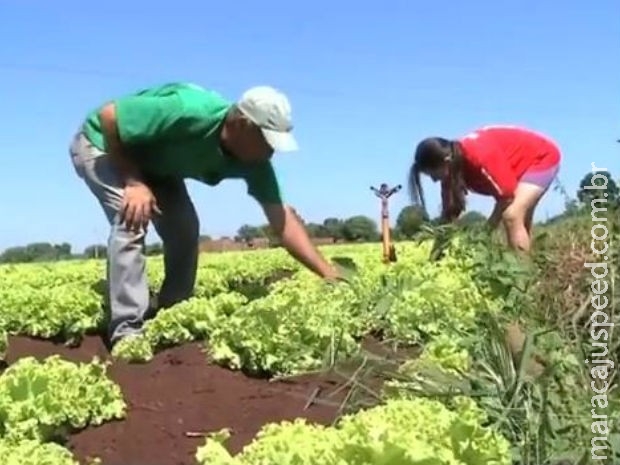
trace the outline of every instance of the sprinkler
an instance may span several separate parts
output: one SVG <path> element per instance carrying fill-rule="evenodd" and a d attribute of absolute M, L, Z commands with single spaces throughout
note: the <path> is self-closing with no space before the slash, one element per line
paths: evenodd
<path fill-rule="evenodd" d="M 389 214 L 388 199 L 397 192 L 401 190 L 402 186 L 400 185 L 390 188 L 386 183 L 382 183 L 378 189 L 372 186 L 370 188 L 381 201 L 381 227 L 383 247 L 383 262 L 386 263 L 396 262 L 397 258 L 395 248 L 391 242 L 389 220 Z"/>

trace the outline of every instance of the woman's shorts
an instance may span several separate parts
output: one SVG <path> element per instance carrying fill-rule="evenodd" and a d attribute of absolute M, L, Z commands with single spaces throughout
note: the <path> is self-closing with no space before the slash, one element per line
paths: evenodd
<path fill-rule="evenodd" d="M 532 166 L 523 174 L 519 180 L 521 182 L 532 184 L 547 190 L 556 177 L 560 168 L 561 156 L 560 150 L 553 144 L 552 144 L 545 152 L 544 157 Z"/>
<path fill-rule="evenodd" d="M 536 169 L 530 170 L 525 172 L 519 181 L 519 182 L 523 182 L 536 185 L 544 189 L 548 188 L 556 177 L 559 170 L 559 163 L 549 168 L 543 169 Z"/>
<path fill-rule="evenodd" d="M 519 181 L 521 182 L 532 184 L 540 187 L 546 189 L 549 187 L 556 177 L 559 170 L 559 164 L 555 165 L 555 166 L 541 170 L 539 169 L 530 170 L 525 172 Z"/>

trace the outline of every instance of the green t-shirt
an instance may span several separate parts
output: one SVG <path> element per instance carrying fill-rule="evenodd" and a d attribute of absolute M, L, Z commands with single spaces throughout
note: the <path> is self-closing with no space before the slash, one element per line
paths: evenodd
<path fill-rule="evenodd" d="M 225 117 L 232 104 L 217 93 L 188 83 L 171 83 L 154 87 L 114 100 L 119 136 L 134 160 L 147 175 L 166 176 L 195 179 L 212 186 L 219 184 L 224 179 L 245 179 L 249 194 L 261 203 L 283 203 L 276 174 L 270 161 L 251 165 L 243 163 L 223 152 L 219 143 L 219 133 Z M 101 150 L 105 150 L 97 108 L 87 116 L 83 129 L 85 135 L 91 143 Z"/>

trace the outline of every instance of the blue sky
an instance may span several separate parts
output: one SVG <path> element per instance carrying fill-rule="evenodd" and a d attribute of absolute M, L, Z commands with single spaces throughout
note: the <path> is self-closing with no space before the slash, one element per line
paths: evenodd
<path fill-rule="evenodd" d="M 280 88 L 290 96 L 301 152 L 275 157 L 286 199 L 309 221 L 363 214 L 379 219 L 378 203 L 368 187 L 383 182 L 404 184 L 415 143 L 429 135 L 458 136 L 481 125 L 503 123 L 522 124 L 546 133 L 562 146 L 564 159 L 559 178 L 572 194 L 591 162 L 619 172 L 620 103 L 618 98 L 620 17 L 614 1 L 434 1 L 330 2 L 238 1 L 228 3 L 179 0 L 158 8 L 153 1 L 57 2 L 12 1 L 0 2 L 0 85 L 1 119 L 0 248 L 36 241 L 70 242 L 78 252 L 88 244 L 106 242 L 109 229 L 98 204 L 74 173 L 67 154 L 70 141 L 86 112 L 108 99 L 150 85 L 175 80 L 193 81 L 235 99 L 248 87 L 266 83 Z M 242 223 L 264 223 L 262 213 L 239 181 L 226 181 L 216 188 L 188 183 L 200 216 L 202 232 L 213 235 L 233 234 Z M 551 191 L 540 206 L 537 217 L 542 219 L 562 209 L 562 197 Z M 469 207 L 488 213 L 493 203 L 474 194 L 469 199 Z M 408 202 L 405 189 L 392 201 L 392 217 Z M 438 208 L 438 190 L 424 181 L 432 211 Z M 153 231 L 148 241 L 159 240 Z"/>

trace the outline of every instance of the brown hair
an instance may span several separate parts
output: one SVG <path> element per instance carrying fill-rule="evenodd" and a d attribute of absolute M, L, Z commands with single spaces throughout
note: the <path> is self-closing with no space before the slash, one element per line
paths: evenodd
<path fill-rule="evenodd" d="M 439 137 L 431 137 L 423 140 L 418 144 L 414 157 L 414 161 L 410 169 L 408 186 L 413 203 L 420 205 L 426 214 L 426 208 L 422 186 L 420 180 L 420 173 L 439 168 L 445 163 L 449 163 L 449 171 L 447 203 L 442 202 L 442 218 L 449 220 L 458 216 L 465 208 L 466 202 L 465 197 L 466 189 L 463 177 L 463 154 L 459 142 Z"/>

